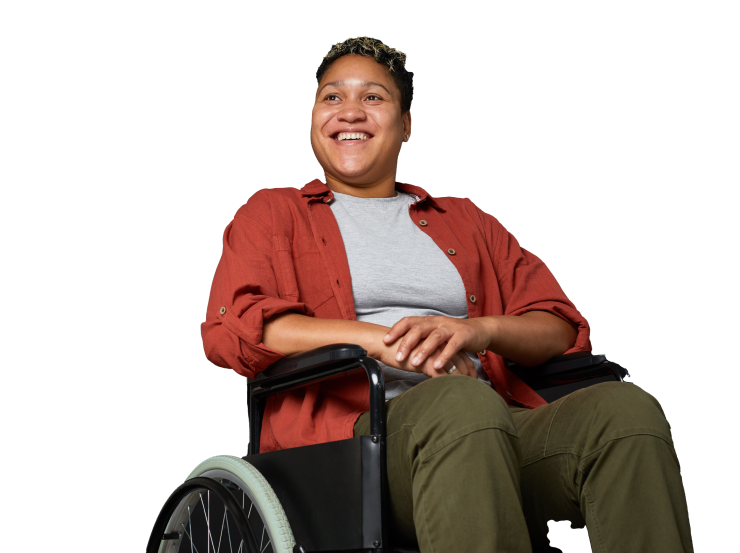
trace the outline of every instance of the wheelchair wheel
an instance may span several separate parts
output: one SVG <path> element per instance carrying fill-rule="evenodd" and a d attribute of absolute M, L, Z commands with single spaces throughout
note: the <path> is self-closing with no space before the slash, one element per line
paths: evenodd
<path fill-rule="evenodd" d="M 292 553 L 295 541 L 284 511 L 271 487 L 257 469 L 242 459 L 230 456 L 216 456 L 203 462 L 192 471 L 185 483 L 175 490 L 163 507 L 153 529 L 147 548 L 147 553 L 184 553 L 217 551 L 231 553 Z"/>

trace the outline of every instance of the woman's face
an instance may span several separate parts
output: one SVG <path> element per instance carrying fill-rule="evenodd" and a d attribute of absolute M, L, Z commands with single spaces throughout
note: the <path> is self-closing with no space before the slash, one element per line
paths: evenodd
<path fill-rule="evenodd" d="M 386 66 L 377 63 L 374 59 L 357 55 L 347 55 L 336 60 L 325 73 L 319 85 L 312 114 L 311 142 L 316 157 L 326 173 L 327 181 L 335 181 L 355 187 L 371 188 L 383 183 L 394 183 L 398 156 L 405 135 L 410 133 L 410 113 L 401 111 L 400 92 L 393 81 Z"/>

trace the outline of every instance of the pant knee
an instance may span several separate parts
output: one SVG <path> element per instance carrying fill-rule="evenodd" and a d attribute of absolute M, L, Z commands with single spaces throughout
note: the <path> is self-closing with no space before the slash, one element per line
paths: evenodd
<path fill-rule="evenodd" d="M 635 385 L 630 383 L 611 382 L 595 385 L 573 394 L 571 401 L 578 401 L 579 405 L 605 433 L 616 437 L 638 433 L 652 434 L 669 441 L 671 440 L 670 426 L 659 403 L 654 397 Z"/>
<path fill-rule="evenodd" d="M 418 393 L 417 399 L 424 403 L 424 412 L 420 416 L 426 418 L 425 422 L 435 434 L 442 433 L 453 439 L 462 435 L 484 429 L 498 429 L 516 437 L 516 430 L 508 407 L 502 398 L 487 385 L 472 378 L 459 376 L 433 378 L 417 386 L 407 393 L 411 394 Z"/>

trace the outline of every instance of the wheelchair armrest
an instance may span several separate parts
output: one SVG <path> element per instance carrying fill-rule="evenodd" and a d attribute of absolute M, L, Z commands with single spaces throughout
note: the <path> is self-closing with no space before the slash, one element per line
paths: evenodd
<path fill-rule="evenodd" d="M 359 369 L 361 359 L 367 358 L 367 351 L 355 344 L 331 344 L 283 359 L 271 365 L 257 375 L 256 379 L 246 379 L 253 395 L 263 396 L 268 395 L 343 372 Z"/>
<path fill-rule="evenodd" d="M 378 436 L 384 443 L 385 437 L 385 388 L 382 370 L 376 361 L 367 355 L 366 350 L 355 344 L 335 344 L 312 350 L 297 356 L 286 358 L 272 365 L 257 375 L 256 379 L 248 380 L 248 395 L 250 431 L 251 438 L 249 455 L 259 451 L 259 436 L 265 399 L 271 395 L 346 372 L 362 369 L 366 372 L 370 385 L 370 434 Z"/>
<path fill-rule="evenodd" d="M 606 359 L 605 355 L 594 355 L 590 352 L 578 352 L 569 354 L 557 356 L 540 365 L 532 367 L 525 367 L 511 362 L 507 362 L 509 368 L 521 379 L 535 390 L 545 389 L 565 384 L 611 375 L 614 381 L 622 381 L 624 377 L 629 375 L 628 371 L 619 365 Z"/>

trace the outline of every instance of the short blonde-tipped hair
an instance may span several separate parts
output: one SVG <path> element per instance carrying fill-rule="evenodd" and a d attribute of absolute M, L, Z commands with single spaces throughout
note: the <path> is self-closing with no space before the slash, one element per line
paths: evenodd
<path fill-rule="evenodd" d="M 403 112 L 409 111 L 413 95 L 413 73 L 405 70 L 406 54 L 388 46 L 379 40 L 367 37 L 349 38 L 343 42 L 333 45 L 323 60 L 316 73 L 316 80 L 320 83 L 323 76 L 334 61 L 343 56 L 353 54 L 372 58 L 379 63 L 388 66 L 389 72 L 401 94 L 401 107 Z"/>

